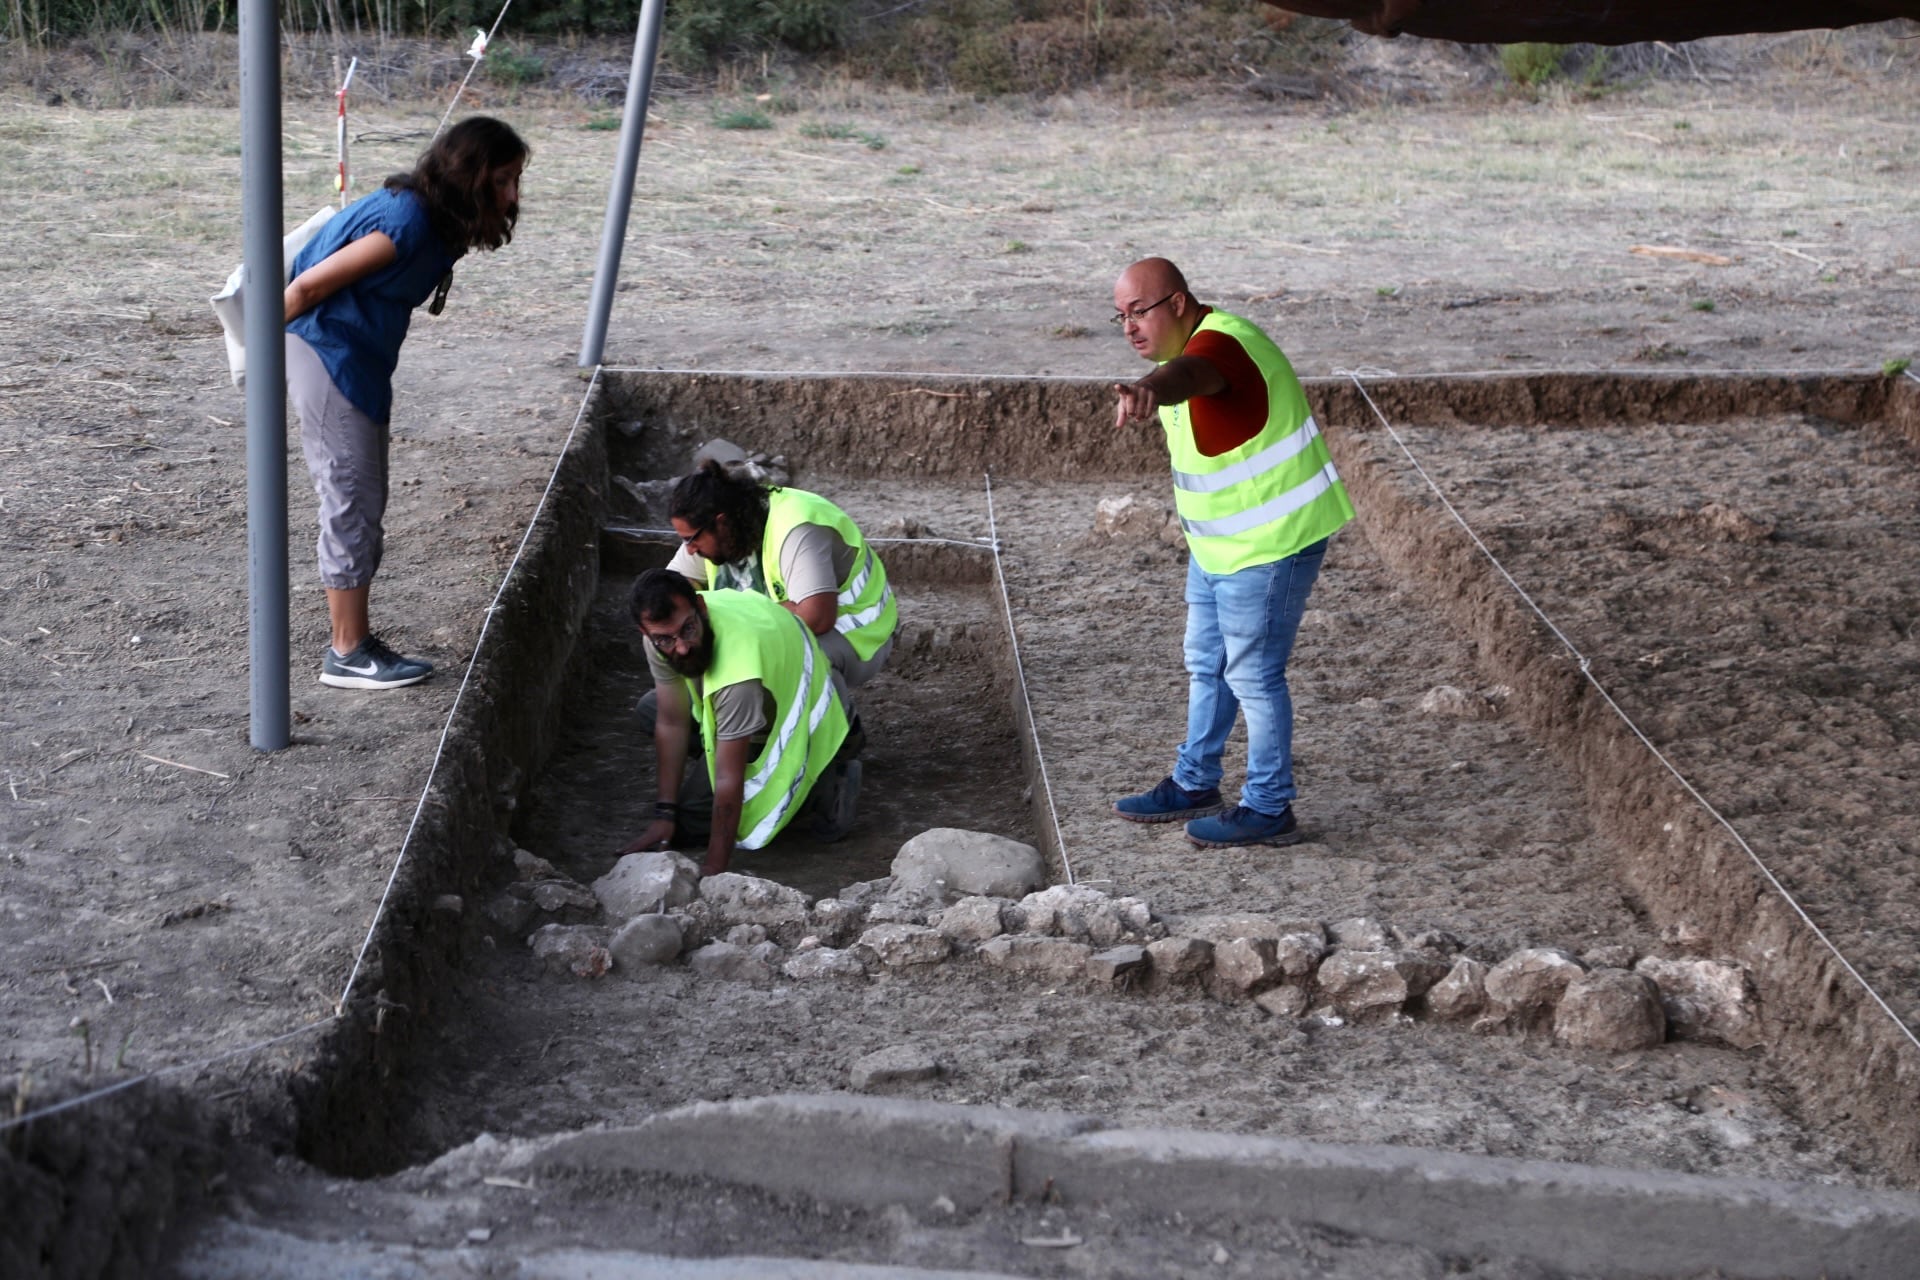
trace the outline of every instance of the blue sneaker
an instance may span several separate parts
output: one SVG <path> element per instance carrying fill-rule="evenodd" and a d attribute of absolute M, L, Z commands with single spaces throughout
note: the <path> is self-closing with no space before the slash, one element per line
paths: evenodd
<path fill-rule="evenodd" d="M 1116 814 L 1126 820 L 1145 823 L 1161 823 L 1198 817 L 1218 811 L 1223 803 L 1217 787 L 1197 792 L 1185 790 L 1169 776 L 1148 792 L 1123 798 L 1114 802 L 1112 808 Z"/>
<path fill-rule="evenodd" d="M 1221 848 L 1255 845 L 1283 846 L 1297 843 L 1304 838 L 1289 805 L 1276 817 L 1237 804 L 1221 813 L 1189 822 L 1184 829 L 1188 839 L 1200 847 Z"/>
<path fill-rule="evenodd" d="M 324 653 L 320 682 L 334 687 L 354 689 L 385 689 L 407 686 L 426 680 L 433 672 L 433 664 L 397 654 L 376 637 L 369 635 L 349 655 L 339 656 L 329 644 Z"/>

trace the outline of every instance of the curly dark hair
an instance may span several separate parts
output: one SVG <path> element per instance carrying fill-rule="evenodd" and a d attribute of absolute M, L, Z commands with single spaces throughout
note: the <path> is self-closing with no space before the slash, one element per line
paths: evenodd
<path fill-rule="evenodd" d="M 475 248 L 494 250 L 510 242 L 518 215 L 518 204 L 502 209 L 495 206 L 490 183 L 495 172 L 531 158 L 531 149 L 511 127 L 494 117 L 478 116 L 467 118 L 438 136 L 419 159 L 412 171 L 389 176 L 384 184 L 388 189 L 413 191 L 423 200 L 436 235 L 456 254 Z"/>
<path fill-rule="evenodd" d="M 645 621 L 660 622 L 673 617 L 678 602 L 695 603 L 695 590 L 692 584 L 680 574 L 664 568 L 652 568 L 641 573 L 635 581 L 629 600 L 629 613 L 636 626 Z"/>
<path fill-rule="evenodd" d="M 725 514 L 731 536 L 737 546 L 746 549 L 759 549 L 769 512 L 769 489 L 755 481 L 734 474 L 715 459 L 707 459 L 696 472 L 680 478 L 670 494 L 669 517 L 686 521 L 696 529 L 704 531 L 714 528 L 716 516 Z"/>

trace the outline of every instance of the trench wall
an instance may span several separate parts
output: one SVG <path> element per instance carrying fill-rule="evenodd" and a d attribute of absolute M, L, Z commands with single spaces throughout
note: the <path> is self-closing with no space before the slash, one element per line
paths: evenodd
<path fill-rule="evenodd" d="M 1349 379 L 1309 380 L 1307 389 L 1372 544 L 1423 604 L 1473 643 L 1490 680 L 1509 685 L 1521 720 L 1580 779 L 1594 824 L 1615 834 L 1621 878 L 1661 925 L 1684 921 L 1706 930 L 1716 951 L 1748 962 L 1765 997 L 1771 1051 L 1802 1084 L 1801 1101 L 1811 1119 L 1868 1134 L 1885 1169 L 1908 1185 L 1920 1184 L 1920 1110 L 1911 1105 L 1920 1081 L 1920 1052 L 1756 870 L 1748 857 L 1628 731 L 1438 503 L 1404 485 L 1373 408 L 1395 423 L 1536 427 L 1715 422 L 1737 417 L 1799 414 L 1880 430 L 1920 446 L 1920 379 L 1870 376 L 1539 375 L 1372 379 L 1363 392 Z M 1030 478 L 1080 479 L 1165 472 L 1165 448 L 1153 427 L 1113 428 L 1110 383 L 913 377 L 754 379 L 702 374 L 624 375 L 609 400 L 615 412 L 656 427 L 656 440 L 682 434 L 721 435 L 749 449 L 836 458 L 836 469 L 856 474 L 971 475 L 997 470 Z"/>

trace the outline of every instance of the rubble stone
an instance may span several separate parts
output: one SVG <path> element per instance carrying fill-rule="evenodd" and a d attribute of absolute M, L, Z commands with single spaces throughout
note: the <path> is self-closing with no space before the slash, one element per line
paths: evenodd
<path fill-rule="evenodd" d="M 1276 940 L 1275 959 L 1283 975 L 1289 980 L 1300 980 L 1313 973 L 1326 953 L 1323 934 L 1316 930 L 1310 933 L 1297 931 L 1284 933 Z"/>
<path fill-rule="evenodd" d="M 722 873 L 699 881 L 700 900 L 712 910 L 716 924 L 723 928 L 738 924 L 760 924 L 766 928 L 768 935 L 784 942 L 795 942 L 807 932 L 809 924 L 808 899 L 799 891 L 767 879 L 736 873 Z"/>
<path fill-rule="evenodd" d="M 1005 932 L 1005 911 L 1007 904 L 1003 899 L 984 896 L 962 898 L 931 919 L 929 923 L 947 937 L 957 942 L 972 943 L 981 942 Z"/>
<path fill-rule="evenodd" d="M 1212 943 L 1203 939 L 1183 936 L 1170 936 L 1147 944 L 1146 949 L 1151 978 L 1158 982 L 1177 982 L 1195 979 L 1211 968 L 1214 947 Z"/>
<path fill-rule="evenodd" d="M 1718 1042 L 1740 1050 L 1764 1044 L 1757 994 L 1746 968 L 1723 960 L 1695 959 L 1669 960 L 1649 956 L 1639 961 L 1634 971 L 1656 982 L 1666 1017 L 1676 1038 Z"/>
<path fill-rule="evenodd" d="M 1569 983 L 1561 997 L 1554 1016 L 1554 1034 L 1557 1039 L 1574 1047 L 1614 1052 L 1651 1048 L 1665 1040 L 1666 1020 L 1656 985 L 1643 975 L 1616 968 L 1588 972 Z"/>
<path fill-rule="evenodd" d="M 685 905 L 699 896 L 699 868 L 691 859 L 673 851 L 651 851 L 623 855 L 605 875 L 593 882 L 592 891 L 610 917 L 621 920 Z"/>
<path fill-rule="evenodd" d="M 899 968 L 939 962 L 947 957 L 951 948 L 950 940 L 937 930 L 921 925 L 884 923 L 869 927 L 860 937 L 858 948 L 871 953 L 880 964 L 890 968 Z"/>
<path fill-rule="evenodd" d="M 587 888 L 570 880 L 541 880 L 532 886 L 530 895 L 535 908 L 544 913 L 561 917 L 563 922 L 576 923 L 594 918 L 600 911 L 600 902 Z"/>
<path fill-rule="evenodd" d="M 1492 967 L 1485 976 L 1484 985 L 1488 1005 L 1487 1014 L 1517 1026 L 1526 1027 L 1547 1024 L 1567 985 L 1583 972 L 1577 961 L 1565 951 L 1553 948 L 1530 948 L 1516 952 Z"/>
<path fill-rule="evenodd" d="M 1150 913 L 1135 899 L 1116 900 L 1101 891 L 1078 885 L 1056 885 L 1028 895 L 1015 905 L 1023 933 L 1050 934 L 1091 942 L 1099 946 L 1110 946 L 1122 941 L 1142 941 L 1142 935 L 1131 926 L 1133 921 L 1151 922 Z"/>
<path fill-rule="evenodd" d="M 938 1061 L 924 1051 L 908 1046 L 891 1046 L 862 1057 L 853 1064 L 850 1074 L 850 1085 L 855 1091 L 868 1092 L 891 1085 L 929 1080 L 941 1075 L 941 1067 Z"/>
<path fill-rule="evenodd" d="M 1336 947 L 1360 951 L 1385 951 L 1395 944 L 1386 927 L 1372 917 L 1352 917 L 1335 922 L 1327 929 Z"/>
<path fill-rule="evenodd" d="M 1496 714 L 1498 707 L 1485 696 L 1447 685 L 1439 685 L 1431 689 L 1419 699 L 1416 708 L 1420 714 L 1441 716 L 1462 719 L 1482 719 Z"/>
<path fill-rule="evenodd" d="M 786 961 L 781 970 L 787 977 L 797 980 L 828 978 L 865 977 L 867 968 L 856 952 L 822 946 L 798 952 Z"/>
<path fill-rule="evenodd" d="M 614 931 L 608 946 L 618 967 L 627 969 L 650 965 L 663 965 L 674 961 L 681 951 L 684 939 L 680 921 L 673 916 L 662 914 L 637 915 Z"/>
<path fill-rule="evenodd" d="M 1581 963 L 1591 970 L 1608 968 L 1631 969 L 1638 956 L 1637 950 L 1629 944 L 1608 944 L 1591 948 L 1580 954 Z"/>
<path fill-rule="evenodd" d="M 1127 944 L 1096 953 L 1087 960 L 1087 973 L 1092 980 L 1102 985 L 1129 985 L 1146 971 L 1147 954 L 1143 945 Z"/>
<path fill-rule="evenodd" d="M 1181 544 L 1185 538 L 1173 507 L 1128 494 L 1105 497 L 1097 502 L 1093 527 L 1094 535 L 1117 542 L 1157 542 L 1172 546 Z"/>
<path fill-rule="evenodd" d="M 603 927 L 579 925 L 547 924 L 535 930 L 528 938 L 528 944 L 534 955 L 550 973 L 567 973 L 586 978 L 599 978 L 612 968 L 613 959 L 607 945 L 609 931 Z"/>
<path fill-rule="evenodd" d="M 859 933 L 864 921 L 863 909 L 836 898 L 824 898 L 814 903 L 809 915 L 811 933 L 818 937 L 822 945 L 833 947 L 843 947 Z"/>
<path fill-rule="evenodd" d="M 923 893 L 945 904 L 970 896 L 1019 897 L 1048 883 L 1046 861 L 1035 847 L 993 833 L 934 827 L 907 841 L 895 857 L 891 869 L 896 888 Z"/>
<path fill-rule="evenodd" d="M 690 968 L 701 976 L 726 980 L 760 983 L 768 982 L 774 974 L 764 960 L 742 948 L 726 942 L 712 942 L 692 952 L 688 961 Z"/>
<path fill-rule="evenodd" d="M 1445 966 L 1428 958 L 1427 953 L 1349 950 L 1344 948 L 1331 953 L 1320 965 L 1315 979 L 1322 996 L 1352 1018 L 1372 1013 L 1399 1011 L 1410 1000 L 1419 997 L 1448 972 Z"/>
<path fill-rule="evenodd" d="M 1244 994 L 1251 994 L 1276 983 L 1284 976 L 1277 961 L 1277 941 L 1272 938 L 1235 938 L 1214 945 L 1213 972 L 1220 983 L 1232 991 Z"/>
<path fill-rule="evenodd" d="M 862 911 L 889 894 L 894 886 L 893 877 L 888 876 L 874 880 L 859 882 L 846 886 L 836 895 L 838 900 Z"/>
<path fill-rule="evenodd" d="M 517 938 L 524 934 L 536 914 L 536 910 L 531 900 L 509 892 L 502 892 L 489 900 L 485 908 L 486 917 L 506 935 Z"/>
<path fill-rule="evenodd" d="M 1283 985 L 1271 988 L 1255 996 L 1253 1003 L 1274 1018 L 1297 1019 L 1306 1013 L 1309 1003 L 1307 993 L 1302 987 Z"/>
<path fill-rule="evenodd" d="M 719 939 L 745 949 L 749 949 L 768 940 L 768 933 L 765 925 L 755 924 L 736 924 L 726 929 Z"/>
<path fill-rule="evenodd" d="M 1467 1018 L 1478 1014 L 1486 1004 L 1485 978 L 1489 968 L 1484 962 L 1468 957 L 1458 957 L 1444 977 L 1426 992 L 1425 1006 L 1429 1016 L 1446 1020 Z"/>
<path fill-rule="evenodd" d="M 564 878 L 550 862 L 522 848 L 514 847 L 512 855 L 516 873 L 522 880 L 535 880 L 557 878 Z"/>
<path fill-rule="evenodd" d="M 1024 974 L 1060 981 L 1078 981 L 1085 972 L 1092 948 L 1067 939 L 1026 935 L 1001 935 L 981 944 L 976 953 L 983 962 L 1006 972 Z"/>

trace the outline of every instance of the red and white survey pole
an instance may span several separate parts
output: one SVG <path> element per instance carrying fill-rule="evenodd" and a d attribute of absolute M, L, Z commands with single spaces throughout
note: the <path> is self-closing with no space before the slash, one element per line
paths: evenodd
<path fill-rule="evenodd" d="M 348 202 L 347 192 L 349 172 L 348 162 L 347 117 L 347 103 L 348 91 L 357 63 L 357 56 L 350 60 L 346 74 L 337 93 L 338 110 L 337 125 L 338 170 L 336 184 L 340 205 L 344 209 Z"/>

